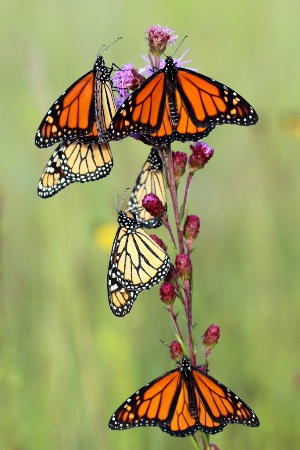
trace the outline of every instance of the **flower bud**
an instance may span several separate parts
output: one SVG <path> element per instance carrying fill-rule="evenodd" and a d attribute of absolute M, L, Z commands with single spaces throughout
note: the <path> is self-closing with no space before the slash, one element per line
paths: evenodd
<path fill-rule="evenodd" d="M 177 254 L 175 260 L 175 264 L 178 275 L 183 279 L 189 279 L 192 273 L 192 265 L 190 257 L 188 254 Z"/>
<path fill-rule="evenodd" d="M 161 247 L 166 253 L 167 247 L 164 243 L 160 238 L 153 234 L 150 235 L 150 236 L 156 243 L 159 247 Z"/>
<path fill-rule="evenodd" d="M 175 179 L 176 182 L 182 177 L 185 172 L 187 160 L 187 156 L 186 153 L 182 152 L 172 152 L 173 163 Z"/>
<path fill-rule="evenodd" d="M 161 201 L 156 194 L 147 194 L 143 197 L 142 204 L 143 208 L 148 212 L 154 217 L 161 217 L 165 212 L 165 208 Z"/>
<path fill-rule="evenodd" d="M 213 444 L 209 444 L 209 450 L 220 450 L 218 446 L 217 448 L 217 445 Z"/>
<path fill-rule="evenodd" d="M 181 346 L 179 342 L 177 341 L 173 341 L 170 346 L 170 355 L 172 359 L 176 361 L 180 360 L 183 356 L 183 351 Z"/>
<path fill-rule="evenodd" d="M 175 300 L 177 295 L 173 284 L 172 283 L 167 281 L 168 282 L 164 282 L 160 287 L 160 298 L 162 302 L 168 305 L 169 305 L 173 304 Z"/>
<path fill-rule="evenodd" d="M 167 44 L 174 45 L 175 42 L 178 36 L 173 35 L 174 31 L 167 27 L 162 27 L 159 25 L 155 26 L 152 26 L 146 29 L 147 36 L 150 53 L 155 56 L 159 56 L 165 51 Z"/>
<path fill-rule="evenodd" d="M 212 324 L 205 332 L 203 338 L 203 344 L 205 345 L 206 349 L 206 357 L 207 359 L 210 354 L 210 352 L 213 347 L 218 343 L 218 340 L 220 336 L 220 329 L 218 325 Z"/>
<path fill-rule="evenodd" d="M 204 142 L 196 142 L 195 144 L 190 146 L 191 151 L 192 149 L 192 154 L 190 155 L 188 160 L 190 168 L 190 172 L 194 172 L 204 167 L 204 166 L 214 154 L 214 150 L 207 144 Z"/>
<path fill-rule="evenodd" d="M 200 220 L 198 216 L 194 215 L 188 215 L 185 222 L 183 231 L 185 239 L 189 241 L 192 241 L 197 238 L 198 235 L 200 230 Z"/>

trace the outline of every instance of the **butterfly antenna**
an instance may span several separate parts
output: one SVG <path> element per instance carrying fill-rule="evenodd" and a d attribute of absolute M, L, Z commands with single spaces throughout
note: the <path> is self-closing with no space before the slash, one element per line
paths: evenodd
<path fill-rule="evenodd" d="M 190 351 L 189 356 L 193 353 L 195 349 L 202 340 L 203 340 L 204 336 L 202 336 L 193 347 L 191 353 Z"/>
<path fill-rule="evenodd" d="M 122 203 L 123 203 L 125 197 L 127 192 L 130 188 L 126 188 L 124 192 L 119 205 L 117 205 L 117 204 L 119 197 L 117 194 L 115 197 L 115 205 L 118 212 L 120 211 Z"/>
<path fill-rule="evenodd" d="M 106 50 L 118 41 L 119 40 L 124 38 L 121 37 L 119 37 L 115 39 L 112 43 L 105 47 L 105 45 L 105 44 L 102 45 L 98 53 L 98 56 L 101 56 L 104 52 L 108 51 Z M 104 46 L 105 48 L 103 49 Z"/>
<path fill-rule="evenodd" d="M 167 345 L 164 341 L 160 339 L 160 343 L 161 342 L 173 353 L 180 358 L 181 358 L 181 355 L 180 355 L 173 350 L 172 350 L 170 346 Z"/>
<path fill-rule="evenodd" d="M 175 54 L 181 46 L 184 41 L 188 36 L 186 36 L 188 35 L 184 36 L 182 40 L 179 44 L 175 51 L 174 52 L 171 56 L 173 58 Z"/>

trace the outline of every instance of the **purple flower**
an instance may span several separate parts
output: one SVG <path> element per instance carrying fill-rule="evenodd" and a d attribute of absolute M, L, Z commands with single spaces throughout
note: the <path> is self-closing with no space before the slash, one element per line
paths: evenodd
<path fill-rule="evenodd" d="M 190 168 L 190 172 L 194 172 L 204 167 L 212 156 L 213 156 L 214 152 L 214 151 L 209 145 L 204 142 L 196 142 L 195 144 L 190 146 L 191 151 L 192 149 L 192 154 L 190 155 L 188 160 Z"/>
<path fill-rule="evenodd" d="M 129 95 L 129 90 L 134 90 L 145 81 L 145 77 L 139 74 L 136 68 L 130 63 L 122 66 L 121 70 L 116 72 L 113 78 L 113 83 L 118 92 L 119 96 L 116 100 L 117 106 L 120 106 Z"/>
<path fill-rule="evenodd" d="M 148 77 L 152 75 L 156 71 L 165 67 L 165 59 L 159 58 L 160 57 L 155 57 L 155 61 L 153 61 L 153 57 L 151 58 L 150 59 L 150 54 L 149 57 L 142 55 L 140 56 L 147 62 L 147 66 L 145 68 L 141 69 L 140 68 L 140 73 Z M 174 62 L 177 67 L 184 67 L 184 65 L 190 63 L 191 61 L 192 60 L 182 61 L 181 62 L 182 59 L 186 54 L 189 50 L 188 48 L 182 55 L 180 58 L 174 58 Z M 190 70 L 195 70 L 196 72 L 196 69 L 190 68 Z"/>
<path fill-rule="evenodd" d="M 174 45 L 176 40 L 178 36 L 174 35 L 175 31 L 167 27 L 163 27 L 159 25 L 155 26 L 151 26 L 146 29 L 147 37 L 149 48 L 150 53 L 155 56 L 160 56 L 165 50 L 167 45 Z"/>

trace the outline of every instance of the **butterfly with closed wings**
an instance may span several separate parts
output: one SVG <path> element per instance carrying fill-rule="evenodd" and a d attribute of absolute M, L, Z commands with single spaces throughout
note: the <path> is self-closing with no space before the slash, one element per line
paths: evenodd
<path fill-rule="evenodd" d="M 120 107 L 113 118 L 109 131 L 112 140 L 118 140 L 133 134 L 143 134 L 149 142 L 158 145 L 171 143 L 175 140 L 184 141 L 197 141 L 208 135 L 216 125 L 224 124 L 251 125 L 257 123 L 258 117 L 252 106 L 236 92 L 219 82 L 206 76 L 189 69 L 178 67 L 172 57 L 167 57 L 165 61 L 165 67 L 156 71 L 127 98 Z"/>
<path fill-rule="evenodd" d="M 170 371 L 150 382 L 140 389 L 126 400 L 116 411 L 112 416 L 109 422 L 109 427 L 114 430 L 122 430 L 134 427 L 145 426 L 157 426 L 163 431 L 173 436 L 184 437 L 199 430 L 203 432 L 213 434 L 221 431 L 227 424 L 236 423 L 252 427 L 259 427 L 259 420 L 253 411 L 233 392 L 198 367 L 193 367 L 188 357 L 184 356 L 179 364 L 179 368 Z"/>
<path fill-rule="evenodd" d="M 155 194 L 161 201 L 166 210 L 167 207 L 166 202 L 166 195 L 163 171 L 163 162 L 157 149 L 154 146 L 151 150 L 149 155 L 138 176 L 128 202 L 127 211 L 129 212 L 134 211 L 136 220 L 140 225 L 142 227 L 151 229 L 159 227 L 162 223 L 161 217 L 154 217 L 142 207 L 142 200 L 146 194 Z"/>
<path fill-rule="evenodd" d="M 133 217 L 128 217 L 128 215 L 118 207 L 118 220 L 119 226 L 112 247 L 108 270 L 107 281 L 107 287 L 109 304 L 112 311 L 116 316 L 122 317 L 129 313 L 135 300 L 141 291 L 150 289 L 167 275 L 170 267 L 170 259 L 168 255 L 141 227 L 132 210 Z"/>
<path fill-rule="evenodd" d="M 108 142 L 109 138 L 107 134 L 107 129 L 116 111 L 114 96 L 112 90 L 112 82 L 110 77 L 112 69 L 107 68 L 101 55 L 108 47 L 97 56 L 96 61 L 92 70 L 88 72 L 71 85 L 55 102 L 48 111 L 41 123 L 36 133 L 35 144 L 40 148 L 52 146 L 55 143 L 65 139 L 76 139 L 80 141 L 88 136 L 91 143 Z"/>

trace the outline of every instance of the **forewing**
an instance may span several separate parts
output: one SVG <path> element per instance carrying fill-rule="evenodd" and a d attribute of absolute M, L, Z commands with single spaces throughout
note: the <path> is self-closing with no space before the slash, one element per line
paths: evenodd
<path fill-rule="evenodd" d="M 222 430 L 228 423 L 237 423 L 252 427 L 259 427 L 259 420 L 253 411 L 235 394 L 225 386 L 210 376 L 198 369 L 194 368 L 193 374 L 195 385 L 198 413 L 198 419 L 201 426 L 201 430 L 207 433 L 216 433 Z"/>
<path fill-rule="evenodd" d="M 119 236 L 119 243 L 115 253 L 116 265 L 116 277 L 125 288 L 138 291 L 152 288 L 156 284 L 160 282 L 168 273 L 170 266 L 170 258 L 142 228 L 137 228 L 134 232 L 130 232 L 125 228 L 121 228 Z"/>
<path fill-rule="evenodd" d="M 56 101 L 49 110 L 42 121 L 36 133 L 35 144 L 39 147 L 47 147 L 65 138 L 76 138 L 85 137 L 92 132 L 95 118 L 94 95 L 94 76 L 93 71 L 90 71 L 70 86 Z"/>
<path fill-rule="evenodd" d="M 258 117 L 254 109 L 246 100 L 233 90 L 215 80 L 187 69 L 179 68 L 177 74 L 177 89 L 184 104 L 188 115 L 193 123 L 198 127 L 207 127 L 224 123 L 242 125 L 253 125 L 258 121 Z"/>
<path fill-rule="evenodd" d="M 133 427 L 144 426 L 158 426 L 162 428 L 168 425 L 171 419 L 177 404 L 177 399 L 181 388 L 180 371 L 176 369 L 165 374 L 144 386 L 124 402 L 116 411 L 112 416 L 109 422 L 109 427 L 115 430 L 120 430 Z"/>
<path fill-rule="evenodd" d="M 112 140 L 118 140 L 123 138 L 132 134 L 142 134 L 155 132 L 160 126 L 164 110 L 166 98 L 165 76 L 163 71 L 158 71 L 149 78 L 130 95 L 124 102 L 117 111 L 111 123 L 109 133 Z"/>

